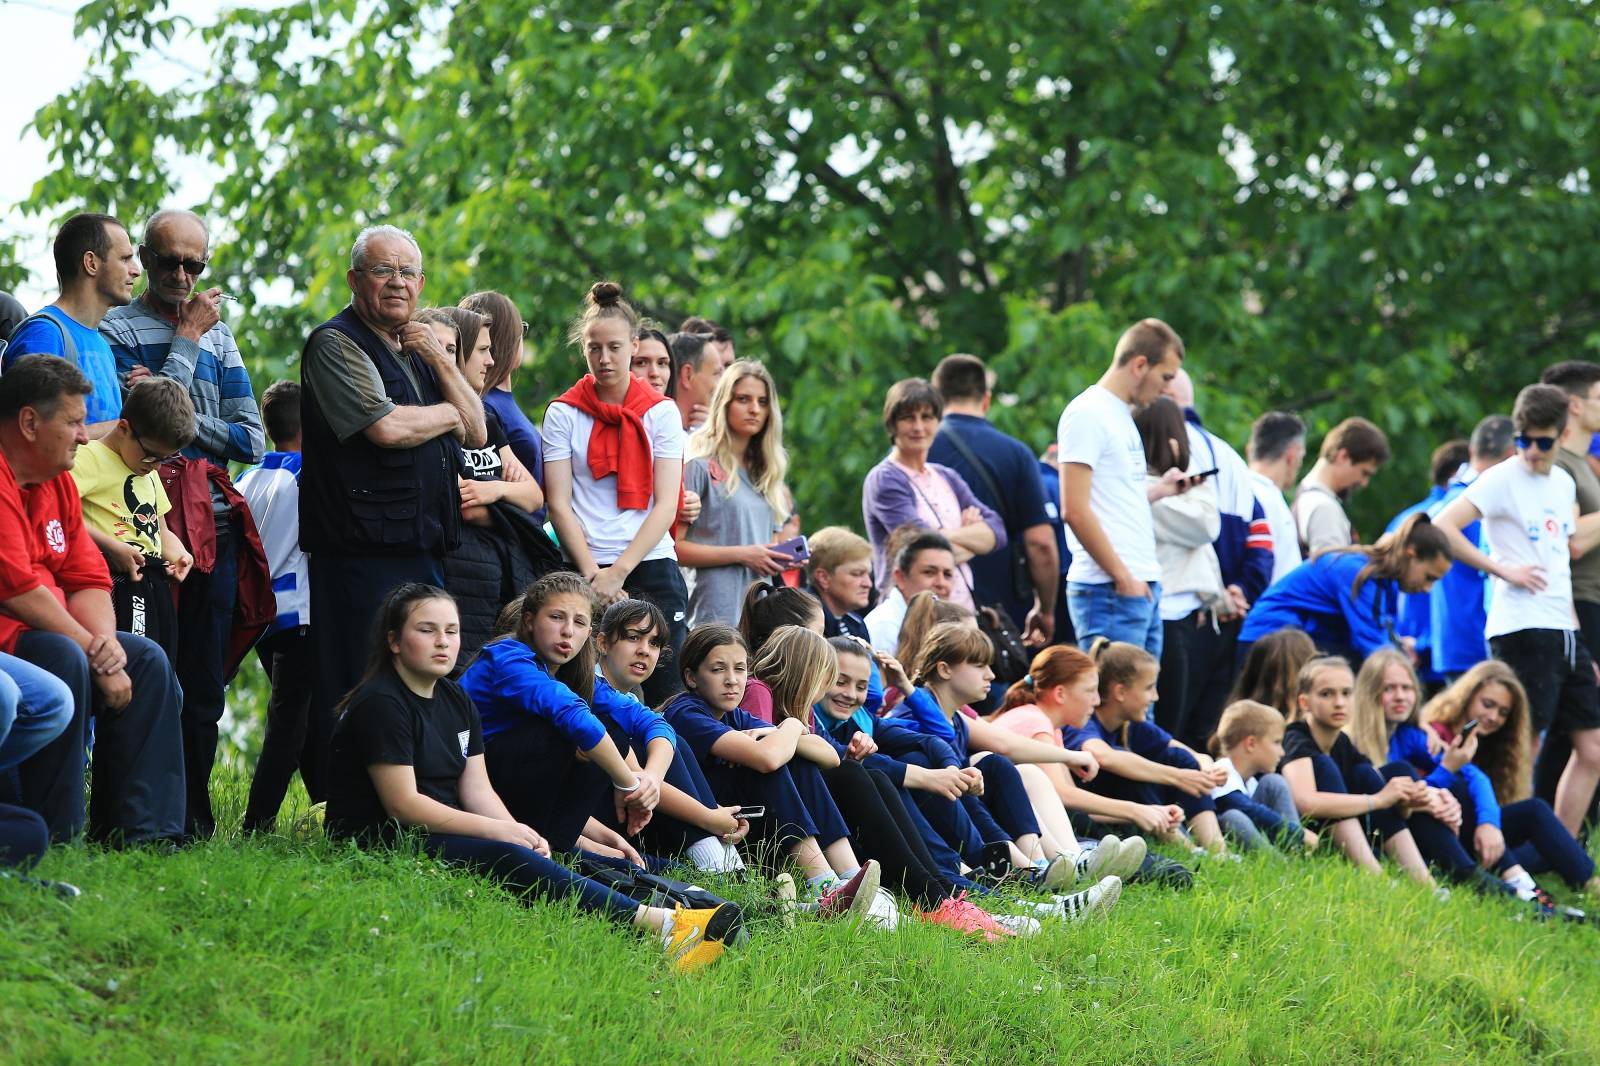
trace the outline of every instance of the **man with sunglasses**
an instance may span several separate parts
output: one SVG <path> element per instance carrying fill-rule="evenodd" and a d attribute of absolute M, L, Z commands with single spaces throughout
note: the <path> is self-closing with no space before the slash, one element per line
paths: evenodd
<path fill-rule="evenodd" d="M 108 312 L 128 304 L 141 271 L 126 228 L 121 221 L 107 214 L 82 213 L 66 220 L 57 235 L 52 248 L 60 286 L 60 298 L 19 325 L 3 350 L 3 369 L 8 371 L 25 354 L 44 354 L 68 358 L 89 378 L 92 389 L 87 398 L 88 437 L 99 438 L 115 426 L 121 414 L 121 395 L 114 356 L 98 330 Z"/>
<path fill-rule="evenodd" d="M 1593 658 L 1579 635 L 1573 597 L 1572 562 L 1600 544 L 1600 520 L 1580 521 L 1573 477 L 1556 466 L 1556 448 L 1568 421 L 1568 394 L 1561 388 L 1542 384 L 1523 388 L 1512 412 L 1517 455 L 1486 470 L 1434 519 L 1450 540 L 1455 558 L 1491 575 L 1492 587 L 1485 631 L 1493 656 L 1511 665 L 1527 690 L 1533 732 L 1570 742 L 1570 757 L 1560 758 L 1561 745 L 1542 744 L 1535 766 L 1535 794 L 1550 801 L 1565 827 L 1576 836 L 1600 778 L 1600 693 Z M 1480 518 L 1489 553 L 1483 554 L 1460 530 Z"/>
<path fill-rule="evenodd" d="M 197 567 L 180 587 L 178 613 L 179 640 L 175 666 L 185 694 L 183 721 L 188 796 L 185 831 L 196 837 L 209 837 L 215 829 L 208 787 L 225 700 L 228 649 L 239 603 L 241 549 L 254 529 L 241 512 L 247 509 L 228 478 L 228 462 L 259 463 L 265 446 L 259 408 L 235 338 L 219 313 L 221 289 L 195 290 L 209 263 L 209 232 L 202 218 L 189 211 L 168 209 L 157 212 L 147 223 L 138 254 L 148 277 L 144 291 L 130 303 L 106 315 L 99 327 L 115 356 L 118 372 L 129 387 L 146 376 L 168 377 L 185 387 L 194 406 L 196 436 L 181 456 L 207 463 L 212 529 L 185 531 L 197 558 L 215 557 L 208 573 Z M 201 547 L 214 532 L 215 552 L 207 553 Z"/>

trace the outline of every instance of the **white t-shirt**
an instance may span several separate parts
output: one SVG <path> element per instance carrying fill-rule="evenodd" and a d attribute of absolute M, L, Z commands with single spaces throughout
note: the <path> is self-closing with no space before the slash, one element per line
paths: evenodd
<path fill-rule="evenodd" d="M 865 616 L 864 621 L 868 628 L 870 640 L 873 647 L 890 655 L 896 654 L 900 632 L 909 605 L 897 588 L 892 588 L 887 596 Z"/>
<path fill-rule="evenodd" d="M 1224 757 L 1216 760 L 1215 765 L 1225 768 L 1227 776 L 1226 783 L 1211 790 L 1211 798 L 1217 799 L 1234 792 L 1243 792 L 1249 797 L 1253 797 L 1258 783 L 1255 778 L 1245 779 L 1233 764 L 1229 758 Z"/>
<path fill-rule="evenodd" d="M 1146 489 L 1146 461 L 1142 441 L 1127 403 L 1099 384 L 1091 386 L 1066 405 L 1058 424 L 1058 463 L 1080 463 L 1091 468 L 1090 506 L 1112 547 L 1135 578 L 1148 582 L 1159 581 L 1161 572 L 1155 549 L 1154 523 Z M 1091 557 L 1068 523 L 1065 531 L 1073 558 L 1067 576 L 1069 581 L 1093 584 L 1109 584 L 1113 578 Z"/>
<path fill-rule="evenodd" d="M 1497 561 L 1543 567 L 1547 585 L 1543 592 L 1531 592 L 1494 577 L 1485 631 L 1486 638 L 1531 629 L 1570 631 L 1576 627 L 1571 587 L 1569 541 L 1575 525 L 1576 487 L 1570 475 L 1556 466 L 1547 476 L 1531 472 L 1519 457 L 1514 457 L 1483 472 L 1462 494 L 1483 514 L 1482 531 L 1490 556 Z"/>
<path fill-rule="evenodd" d="M 587 457 L 589 439 L 596 422 L 590 415 L 560 402 L 549 405 L 542 430 L 545 448 L 544 462 L 570 460 L 572 472 L 572 508 L 584 532 L 588 548 L 599 566 L 611 565 L 623 553 L 644 522 L 649 510 L 618 510 L 615 475 L 597 481 L 590 472 Z M 664 398 L 646 413 L 643 420 L 655 459 L 682 459 L 685 448 L 685 435 L 677 406 Z M 642 561 L 676 557 L 670 531 L 644 555 Z"/>
<path fill-rule="evenodd" d="M 1271 479 L 1256 471 L 1250 471 L 1255 498 L 1261 504 L 1273 540 L 1274 566 L 1271 580 L 1274 584 L 1304 561 L 1300 551 L 1298 533 L 1293 514 L 1280 488 Z"/>

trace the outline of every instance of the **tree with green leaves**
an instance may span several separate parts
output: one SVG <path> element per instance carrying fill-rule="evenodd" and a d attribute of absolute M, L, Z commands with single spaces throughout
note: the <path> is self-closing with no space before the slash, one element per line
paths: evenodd
<path fill-rule="evenodd" d="M 560 329 L 591 281 L 610 276 L 667 326 L 694 312 L 733 327 L 740 351 L 771 363 L 788 407 L 797 496 L 808 525 L 859 520 L 859 482 L 887 445 L 870 426 L 885 387 L 959 349 L 983 355 L 1000 377 L 999 426 L 1042 448 L 1066 398 L 1099 375 L 1123 324 L 1157 314 L 1184 335 L 1208 425 L 1239 443 L 1251 416 L 1267 408 L 1297 408 L 1319 429 L 1359 412 L 1389 431 L 1399 458 L 1356 509 L 1367 532 L 1425 488 L 1428 450 L 1509 401 L 1546 363 L 1600 346 L 1600 299 L 1589 254 L 1600 229 L 1588 168 L 1598 112 L 1596 12 L 1572 0 L 1200 4 L 1163 0 L 1118 4 L 833 0 L 573 3 L 568 0 L 299 0 L 264 9 L 230 8 L 191 30 L 160 0 L 89 0 L 77 20 L 99 56 L 80 84 L 35 116 L 56 161 L 26 206 L 58 216 L 86 206 L 138 219 L 167 202 L 179 177 L 202 165 L 221 175 L 201 211 L 218 223 L 217 278 L 249 299 L 235 328 L 261 382 L 292 369 L 306 329 L 343 303 L 347 249 L 359 226 L 382 219 L 415 230 L 427 254 L 427 297 L 444 302 L 486 286 L 509 292 L 533 326 L 534 365 L 516 389 L 533 416 L 580 368 Z M 194 78 L 159 96 L 131 74 L 141 54 L 178 51 Z"/>

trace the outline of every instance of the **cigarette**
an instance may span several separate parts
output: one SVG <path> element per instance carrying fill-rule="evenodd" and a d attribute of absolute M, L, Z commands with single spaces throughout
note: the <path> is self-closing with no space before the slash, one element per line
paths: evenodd
<path fill-rule="evenodd" d="M 239 302 L 239 300 L 236 296 L 223 292 L 218 292 L 218 298 L 234 302 Z"/>

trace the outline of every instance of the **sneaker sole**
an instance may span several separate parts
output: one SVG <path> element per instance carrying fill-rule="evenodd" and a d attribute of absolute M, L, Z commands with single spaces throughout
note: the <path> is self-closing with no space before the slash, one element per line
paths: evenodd
<path fill-rule="evenodd" d="M 1124 883 L 1141 869 L 1148 850 L 1147 842 L 1141 837 L 1130 837 L 1120 841 L 1119 852 L 1116 863 L 1104 871 L 1104 875 L 1116 876 Z"/>
<path fill-rule="evenodd" d="M 1122 889 L 1122 882 L 1120 878 L 1115 876 L 1108 876 L 1101 881 L 1098 886 L 1101 890 L 1101 894 L 1089 909 L 1090 913 L 1097 911 L 1102 914 L 1108 914 L 1120 897 Z"/>
<path fill-rule="evenodd" d="M 876 860 L 869 860 L 865 865 L 865 874 L 860 883 L 855 897 L 842 916 L 852 921 L 859 922 L 866 921 L 871 907 L 875 899 L 881 883 L 881 868 Z"/>

